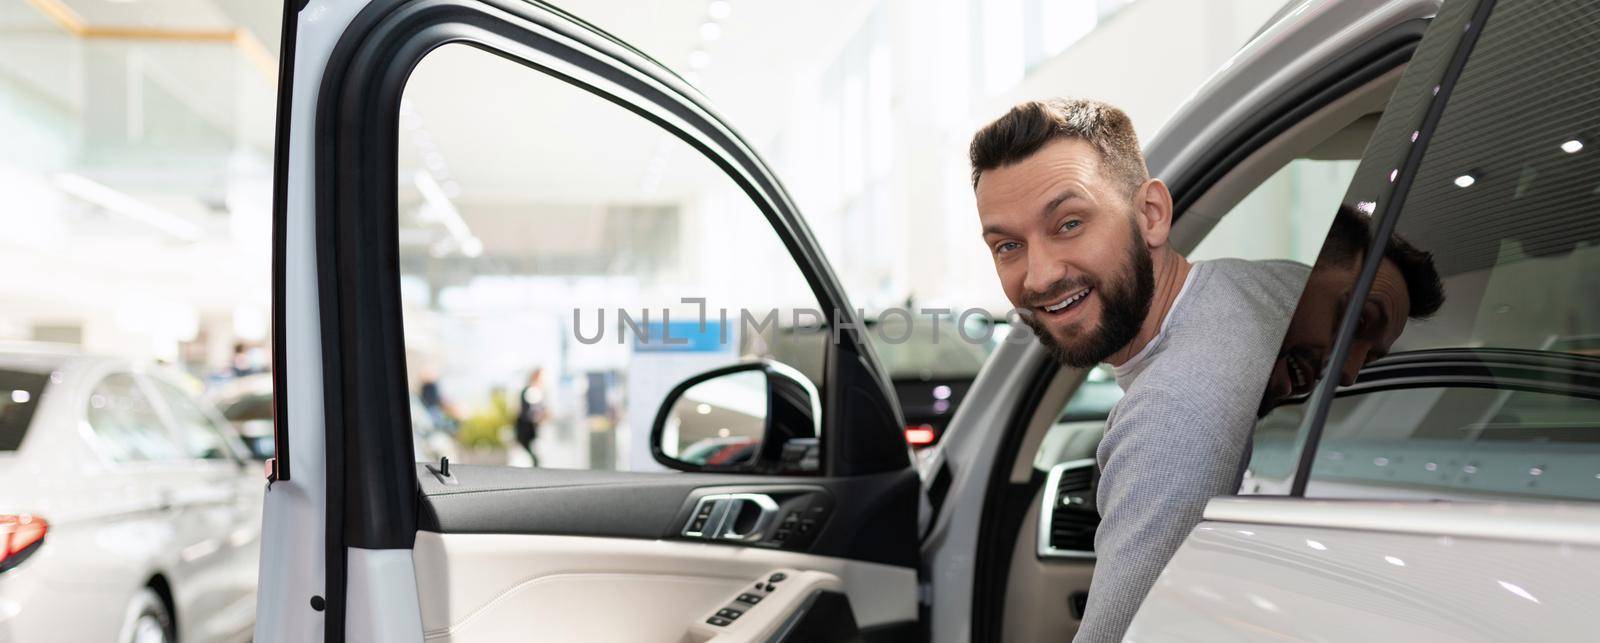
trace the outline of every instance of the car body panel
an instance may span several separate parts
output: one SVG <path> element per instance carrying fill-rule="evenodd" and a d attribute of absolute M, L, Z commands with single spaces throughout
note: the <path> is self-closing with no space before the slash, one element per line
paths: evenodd
<path fill-rule="evenodd" d="M 270 483 L 265 493 L 259 594 L 254 638 L 259 641 L 314 641 L 323 639 L 325 611 L 307 608 L 312 597 L 325 595 L 326 487 L 326 451 L 324 435 L 322 344 L 317 273 L 315 218 L 314 149 L 310 144 L 290 145 L 289 141 L 313 142 L 321 71 L 326 66 L 341 33 L 367 3 L 362 0 L 313 0 L 298 11 L 285 10 L 285 78 L 280 80 L 281 105 L 288 113 L 279 113 L 279 156 L 275 172 L 284 187 L 277 197 L 275 225 L 281 229 L 275 250 L 282 267 L 275 268 L 275 287 L 284 299 L 274 303 L 284 321 L 274 339 L 285 356 L 303 356 L 274 360 L 284 386 L 274 391 L 285 411 L 274 431 L 285 433 L 292 448 L 292 477 Z M 280 445 L 278 457 L 291 457 Z"/>
<path fill-rule="evenodd" d="M 1584 640 L 1600 630 L 1600 614 L 1591 607 L 1600 601 L 1600 529 L 1600 508 L 1572 503 L 1455 503 L 1219 498 L 1209 505 L 1205 522 L 1190 535 L 1143 605 L 1127 636 L 1138 641 L 1205 640 L 1386 640 L 1441 641 Z"/>

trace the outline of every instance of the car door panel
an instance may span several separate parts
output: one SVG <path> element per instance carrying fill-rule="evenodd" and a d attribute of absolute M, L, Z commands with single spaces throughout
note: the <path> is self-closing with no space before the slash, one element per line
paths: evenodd
<path fill-rule="evenodd" d="M 445 477 L 436 465 L 417 466 L 422 499 L 419 534 L 413 551 L 426 640 L 493 640 L 498 633 L 536 626 L 558 639 L 676 641 L 712 615 L 777 570 L 818 575 L 810 590 L 838 592 L 871 640 L 891 640 L 915 629 L 917 584 L 915 549 L 889 547 L 886 543 L 913 542 L 912 532 L 895 538 L 885 532 L 914 527 L 917 477 L 911 470 L 847 478 L 786 477 L 686 473 L 666 476 L 648 473 L 526 469 L 452 465 Z M 767 536 L 746 544 L 685 535 L 703 498 L 750 493 L 775 498 L 782 510 L 819 508 L 813 534 L 779 543 Z M 715 631 L 717 641 L 745 640 L 775 628 L 802 606 L 801 583 L 782 582 L 747 614 L 767 624 Z M 604 618 L 603 613 L 619 604 L 631 605 L 629 619 Z M 867 502 L 838 502 L 838 498 L 863 498 Z"/>
<path fill-rule="evenodd" d="M 755 205 L 751 213 L 772 226 L 824 308 L 842 311 L 840 327 L 855 327 L 843 290 L 775 177 L 693 89 L 635 49 L 555 8 L 533 3 L 378 0 L 351 14 L 354 4 L 286 6 L 286 55 L 293 89 L 286 142 L 278 151 L 278 264 L 276 279 L 288 313 L 274 343 L 288 346 L 281 368 L 307 377 L 287 380 L 289 431 L 279 424 L 278 465 L 268 492 L 261 615 L 271 623 L 257 628 L 258 641 L 299 640 L 309 631 L 331 640 L 484 639 L 514 635 L 553 640 L 702 640 L 719 601 L 731 601 L 761 573 L 790 569 L 798 601 L 773 600 L 764 616 L 718 630 L 717 640 L 800 640 L 823 615 L 853 614 L 861 636 L 878 640 L 917 632 L 916 510 L 920 491 L 888 383 L 860 332 L 851 329 L 830 345 L 823 391 L 822 476 L 802 477 L 497 469 L 412 463 L 395 243 L 396 110 L 408 76 L 422 57 L 443 44 L 467 43 L 624 108 L 710 158 Z M 779 501 L 827 499 L 831 514 L 812 535 L 782 544 L 708 542 L 682 535 L 705 495 L 755 494 Z M 619 610 L 645 610 L 664 615 L 643 627 Z M 283 578 L 273 567 L 285 564 L 311 580 Z M 315 539 L 283 532 L 314 525 Z"/>
<path fill-rule="evenodd" d="M 916 621 L 916 571 L 911 568 L 793 552 L 700 542 L 619 538 L 506 534 L 444 534 L 422 531 L 413 550 L 426 640 L 474 641 L 497 640 L 499 634 L 536 628 L 552 640 L 678 641 L 709 616 L 778 571 L 787 574 L 761 602 L 746 609 L 749 617 L 790 613 L 795 606 L 782 598 L 809 593 L 793 581 L 802 573 L 821 574 L 812 588 L 829 588 L 847 595 L 856 621 L 865 629 Z"/>

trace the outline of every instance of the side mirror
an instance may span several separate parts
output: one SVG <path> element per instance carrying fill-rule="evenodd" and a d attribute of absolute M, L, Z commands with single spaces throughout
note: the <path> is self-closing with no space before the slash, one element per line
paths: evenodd
<path fill-rule="evenodd" d="M 814 385 L 802 374 L 788 366 L 768 359 L 719 368 L 691 377 L 673 389 L 664 400 L 652 426 L 652 456 L 663 465 L 685 471 L 802 474 L 820 472 L 820 399 Z"/>

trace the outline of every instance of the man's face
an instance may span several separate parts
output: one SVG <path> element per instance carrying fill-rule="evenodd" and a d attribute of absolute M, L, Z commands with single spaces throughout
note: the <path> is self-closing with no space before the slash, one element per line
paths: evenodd
<path fill-rule="evenodd" d="M 984 235 L 1006 295 L 1028 325 L 1059 361 L 1074 367 L 1092 367 L 1127 345 L 1136 335 L 1150 307 L 1155 285 L 1151 260 L 1128 194 L 1106 175 L 1098 150 L 1083 140 L 1063 139 L 1049 143 L 1031 156 L 1015 164 L 983 172 L 975 192 Z"/>
<path fill-rule="evenodd" d="M 1362 261 L 1358 258 L 1341 265 L 1320 265 L 1312 271 L 1299 304 L 1291 320 L 1269 381 L 1265 398 L 1269 403 L 1307 394 L 1314 388 L 1331 353 L 1340 318 L 1348 304 Z M 1345 361 L 1338 367 L 1341 385 L 1353 384 L 1360 369 L 1368 363 L 1384 356 L 1403 331 L 1410 310 L 1408 290 L 1397 266 L 1388 258 L 1381 263 L 1372 288 L 1364 302 L 1356 333 Z"/>

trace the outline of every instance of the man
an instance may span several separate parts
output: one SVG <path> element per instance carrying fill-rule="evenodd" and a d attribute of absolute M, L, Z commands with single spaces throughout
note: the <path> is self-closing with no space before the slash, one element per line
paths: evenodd
<path fill-rule="evenodd" d="M 1352 207 L 1341 204 L 1291 320 L 1272 371 L 1263 400 L 1261 415 L 1285 400 L 1307 396 L 1315 386 L 1332 351 L 1336 331 L 1373 238 L 1369 217 Z M 1418 249 L 1397 234 L 1388 241 L 1372 286 L 1365 298 L 1348 354 L 1338 370 L 1342 386 L 1353 384 L 1361 367 L 1387 354 L 1403 331 L 1408 319 L 1425 319 L 1438 311 L 1446 298 L 1430 253 Z"/>
<path fill-rule="evenodd" d="M 1293 262 L 1225 260 L 1191 263 L 1169 245 L 1173 200 L 1164 183 L 1149 177 L 1130 119 L 1117 108 L 1095 101 L 1056 100 L 1024 103 L 976 133 L 970 148 L 974 186 L 984 236 L 1006 294 L 1039 339 L 1062 363 L 1079 369 L 1108 362 L 1126 394 L 1111 413 L 1097 455 L 1101 476 L 1095 499 L 1103 519 L 1096 538 L 1097 565 L 1078 641 L 1119 641 L 1162 568 L 1198 521 L 1209 498 L 1237 491 L 1243 454 L 1262 398 L 1262 383 L 1273 366 L 1283 332 L 1309 269 Z"/>

